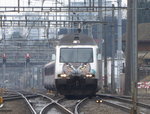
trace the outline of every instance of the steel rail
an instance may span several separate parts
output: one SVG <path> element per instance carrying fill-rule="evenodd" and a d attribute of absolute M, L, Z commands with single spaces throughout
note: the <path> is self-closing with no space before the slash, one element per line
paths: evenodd
<path fill-rule="evenodd" d="M 74 114 L 72 112 L 57 102 L 60 100 L 62 100 L 62 98 L 57 100 L 53 100 L 53 99 L 47 96 L 42 94 L 37 94 L 40 95 L 43 97 L 48 99 L 52 101 L 52 103 L 50 103 L 43 108 L 40 112 L 40 114 L 44 114 L 45 110 L 47 110 L 47 108 L 48 108 L 52 105 L 56 105 L 62 110 L 66 113 L 69 114 Z"/>
<path fill-rule="evenodd" d="M 46 106 L 42 108 L 39 114 L 44 114 L 49 106 L 53 104 L 53 102 L 46 105 Z"/>
<path fill-rule="evenodd" d="M 98 95 L 102 97 L 103 97 L 117 99 L 115 100 L 121 101 L 125 103 L 127 103 L 131 104 L 133 102 L 130 98 L 129 100 L 129 97 L 125 98 L 122 98 L 122 96 L 118 96 L 106 95 L 107 96 L 103 95 Z M 150 109 L 150 105 L 145 103 L 139 102 L 137 102 L 137 105 L 144 108 Z"/>
<path fill-rule="evenodd" d="M 33 114 L 38 114 L 36 112 L 32 106 L 27 99 L 22 93 L 18 92 L 17 93 L 22 96 L 23 99 L 24 97 L 25 102 L 26 102 L 30 109 Z"/>
<path fill-rule="evenodd" d="M 55 102 L 51 102 L 53 103 L 50 103 L 43 108 L 40 112 L 40 114 L 45 114 L 47 111 L 48 110 L 54 105 L 58 106 L 58 108 L 62 110 L 64 113 L 69 114 L 74 114 L 74 113 L 70 111 L 61 105 Z"/>
<path fill-rule="evenodd" d="M 129 113 L 131 109 L 131 108 L 121 105 L 114 103 L 104 100 L 103 99 L 103 103 L 107 105 L 109 105 L 113 107 L 118 108 L 124 111 Z"/>
<path fill-rule="evenodd" d="M 115 96 L 111 98 L 113 98 L 120 101 L 127 103 L 132 103 L 133 101 L 131 99 L 123 98 L 117 96 L 115 97 Z M 139 102 L 137 102 L 137 105 L 144 108 L 150 108 L 150 105 L 145 103 Z"/>
<path fill-rule="evenodd" d="M 4 97 L 4 101 L 8 101 L 20 99 L 23 99 L 22 96 L 18 95 L 13 95 L 15 96 L 6 96 L 8 97 L 4 96 L 3 99 Z M 39 97 L 37 95 L 27 95 L 26 98 L 30 98 Z"/>
<path fill-rule="evenodd" d="M 80 103 L 79 101 L 75 107 L 75 109 L 74 114 L 79 114 L 79 106 L 89 98 L 85 98 L 82 100 L 80 100 Z"/>

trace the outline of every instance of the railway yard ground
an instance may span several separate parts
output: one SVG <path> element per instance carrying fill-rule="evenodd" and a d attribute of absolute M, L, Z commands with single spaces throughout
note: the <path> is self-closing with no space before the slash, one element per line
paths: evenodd
<path fill-rule="evenodd" d="M 79 114 L 129 114 L 129 111 L 125 111 L 119 108 L 117 108 L 111 105 L 109 105 L 104 101 L 109 101 L 113 99 L 108 98 L 104 99 L 99 97 L 93 97 L 91 98 L 87 98 L 87 100 L 83 103 L 82 104 L 78 109 Z M 0 107 L 0 114 L 32 114 L 32 113 L 29 107 L 23 98 L 16 98 L 19 96 L 13 98 L 10 100 L 6 100 L 6 102 L 4 97 L 4 105 L 1 109 Z M 46 96 L 51 98 L 54 100 L 63 99 L 63 100 L 57 103 L 60 103 L 60 105 L 64 106 L 64 107 L 72 112 L 71 114 L 73 114 L 76 106 L 78 102 L 82 100 L 80 99 L 68 99 L 62 97 L 64 96 L 56 96 L 52 93 L 48 94 L 45 93 L 47 92 L 44 92 Z M 41 111 L 37 111 L 37 108 L 39 110 L 40 110 L 44 107 L 45 103 L 47 105 L 48 103 L 53 102 L 55 103 L 55 101 L 45 101 L 47 100 L 45 98 L 40 98 L 36 97 L 37 98 L 26 98 L 31 102 L 32 100 L 32 103 L 31 103 L 34 109 L 36 107 L 36 114 L 37 114 Z M 138 101 L 146 104 L 150 104 L 150 94 L 145 92 L 140 94 Z M 51 108 L 50 114 L 60 114 L 65 114 L 65 113 L 54 111 L 53 112 Z M 15 94 L 12 95 L 8 93 L 3 94 L 3 95 L 8 97 L 15 96 Z M 145 111 L 144 110 L 143 114 L 149 114 L 149 110 Z M 121 101 L 117 101 L 116 105 L 117 104 L 122 104 L 125 106 L 129 104 L 117 103 Z M 48 114 L 50 113 L 48 113 L 44 111 L 44 113 L 39 113 L 42 114 Z M 103 102 L 98 102 L 96 101 L 100 100 Z M 36 94 L 36 92 L 33 93 Z M 116 102 L 115 100 L 114 103 Z M 34 103 L 35 101 L 35 105 Z M 53 106 L 55 106 L 54 104 Z M 42 107 L 39 107 L 40 106 Z"/>
<path fill-rule="evenodd" d="M 119 109 L 117 109 L 111 106 L 109 106 L 103 103 L 96 103 L 96 100 L 90 99 L 89 99 L 86 105 L 85 104 L 81 110 L 81 114 L 128 114 L 128 113 L 123 111 Z"/>
<path fill-rule="evenodd" d="M 87 105 L 84 105 L 82 109 L 80 110 L 81 112 L 81 114 L 129 114 L 127 113 L 112 107 L 104 104 L 102 103 L 95 103 L 97 102 L 93 99 L 89 99 L 91 100 L 88 100 Z M 25 104 L 23 100 L 18 100 L 14 101 L 8 101 L 4 103 L 4 109 L 3 107 L 0 111 L 0 114 L 28 114 L 32 113 L 28 110 L 30 109 L 27 109 Z M 68 104 L 66 105 L 70 105 L 72 104 Z M 70 106 L 65 106 L 68 107 Z"/>
<path fill-rule="evenodd" d="M 10 101 L 4 102 L 4 107 L 0 109 L 0 114 L 30 114 L 31 113 L 30 110 L 27 109 L 24 101 L 22 100 L 12 100 L 14 101 Z"/>

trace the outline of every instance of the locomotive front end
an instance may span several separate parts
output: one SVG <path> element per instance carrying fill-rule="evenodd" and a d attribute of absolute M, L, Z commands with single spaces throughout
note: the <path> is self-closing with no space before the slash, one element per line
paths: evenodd
<path fill-rule="evenodd" d="M 55 78 L 55 82 L 57 90 L 59 93 L 67 96 L 68 95 L 80 96 L 89 95 L 93 95 L 97 92 L 98 88 L 98 82 L 97 61 L 97 56 L 96 58 L 97 52 L 97 46 L 90 46 L 92 45 L 86 46 L 80 45 L 70 46 L 66 45 L 68 46 L 59 46 L 58 45 L 56 54 L 60 56 L 56 57 L 56 65 L 55 70 L 56 68 Z"/>

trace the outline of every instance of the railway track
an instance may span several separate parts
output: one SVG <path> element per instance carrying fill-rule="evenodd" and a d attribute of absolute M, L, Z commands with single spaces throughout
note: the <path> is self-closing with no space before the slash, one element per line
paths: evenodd
<path fill-rule="evenodd" d="M 55 113 L 68 114 L 74 114 L 76 111 L 76 114 L 78 114 L 78 112 L 79 104 L 83 101 L 79 100 L 74 100 L 74 102 L 72 106 L 70 108 L 65 105 L 68 104 L 70 105 L 70 103 L 68 103 L 73 101 L 71 100 L 70 100 L 60 97 L 56 98 L 52 98 L 46 95 L 42 94 L 37 94 L 29 93 L 21 91 L 17 92 L 13 92 L 10 94 L 8 94 L 3 96 L 4 100 L 4 101 L 8 102 L 11 101 L 13 102 L 21 99 L 24 100 L 26 108 L 28 108 L 32 114 L 42 114 L 53 113 L 51 114 Z M 64 102 L 66 103 L 63 103 Z"/>
<path fill-rule="evenodd" d="M 21 95 L 11 95 L 9 96 L 3 96 L 4 101 L 8 101 L 20 99 L 23 99 Z M 26 95 L 26 98 L 33 98 L 31 97 L 35 98 L 33 97 L 38 97 L 38 95 Z"/>
<path fill-rule="evenodd" d="M 113 107 L 114 109 L 111 110 L 117 109 L 115 110 L 121 109 L 123 112 L 130 113 L 131 108 L 132 106 L 132 102 L 130 98 L 128 97 L 119 96 L 107 95 L 97 95 L 97 96 L 90 99 L 87 98 L 78 100 L 79 99 L 74 99 L 72 100 L 61 97 L 54 97 L 42 94 L 37 94 L 21 92 L 16 93 L 18 94 L 12 94 L 4 96 L 4 100 L 7 101 L 15 100 L 20 99 L 24 99 L 24 100 L 26 103 L 26 105 L 25 105 L 32 114 L 51 114 L 55 113 L 66 114 L 75 114 L 86 113 L 86 111 L 85 110 L 88 110 L 90 114 L 91 113 L 93 107 L 104 108 L 102 105 Z M 150 110 L 150 105 L 144 103 L 138 102 L 139 112 L 140 113 L 144 114 L 148 114 Z M 95 104 L 92 105 L 92 103 L 94 101 L 98 101 L 98 102 L 102 101 L 103 102 L 99 104 L 101 105 Z M 87 105 L 91 104 L 90 106 L 87 106 Z M 100 112 L 98 111 L 98 109 L 96 113 Z M 117 113 L 115 114 L 120 114 L 118 113 Z M 84 108 L 88 107 L 85 109 Z M 108 109 L 109 111 L 109 108 Z"/>
<path fill-rule="evenodd" d="M 41 96 L 50 100 L 52 102 L 48 103 L 45 107 L 44 106 L 40 112 L 40 114 L 56 113 L 57 113 L 60 112 L 58 113 L 69 114 L 74 114 L 72 112 L 65 107 L 59 103 L 58 102 L 58 101 L 63 99 L 65 98 L 60 98 L 55 100 L 47 96 L 40 94 Z"/>
<path fill-rule="evenodd" d="M 87 98 L 85 98 L 80 100 L 76 99 L 78 100 L 69 100 L 62 97 L 55 99 L 55 100 L 47 96 L 40 94 L 42 96 L 52 101 L 44 107 L 42 109 L 40 112 L 40 114 L 48 114 L 59 113 L 57 112 L 64 114 L 79 114 L 79 110 L 78 110 L 80 106 L 83 102 L 87 100 Z"/>
<path fill-rule="evenodd" d="M 104 98 L 103 103 L 107 104 L 108 105 L 112 106 L 116 108 L 118 108 L 124 111 L 129 113 L 131 111 L 132 103 L 131 97 L 118 96 L 106 95 L 107 96 L 103 95 L 97 95 L 98 97 L 103 98 Z M 150 110 L 150 105 L 145 103 L 139 102 L 137 104 L 139 111 L 139 113 L 144 114 L 148 114 L 148 113 Z"/>
<path fill-rule="evenodd" d="M 34 99 L 34 97 L 26 98 L 26 96 L 21 93 L 17 93 L 22 96 L 22 99 L 23 97 L 30 110 L 32 114 L 51 114 L 55 113 L 66 114 L 79 114 L 79 110 L 78 110 L 81 104 L 86 100 L 88 99 L 86 98 L 87 99 L 75 100 L 73 101 L 74 102 L 72 106 L 68 107 L 65 105 L 67 104 L 71 105 L 70 104 L 69 102 L 73 102 L 72 101 L 73 100 L 69 100 L 62 97 L 60 97 L 56 99 L 55 99 L 43 94 L 37 94 Z"/>
<path fill-rule="evenodd" d="M 76 104 L 78 105 L 75 106 L 75 112 L 73 113 L 78 114 L 79 114 L 79 109 L 83 103 L 86 103 L 84 102 L 88 99 L 86 98 L 84 99 L 80 101 L 78 101 L 80 102 Z"/>

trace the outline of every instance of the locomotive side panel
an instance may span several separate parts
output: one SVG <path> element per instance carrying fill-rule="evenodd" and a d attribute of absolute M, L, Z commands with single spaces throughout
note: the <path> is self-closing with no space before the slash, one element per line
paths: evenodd
<path fill-rule="evenodd" d="M 44 75 L 43 73 L 44 77 L 44 87 L 49 90 L 56 90 L 55 83 L 55 62 L 52 62 L 48 63 L 46 66 L 45 64 L 44 71 Z"/>

